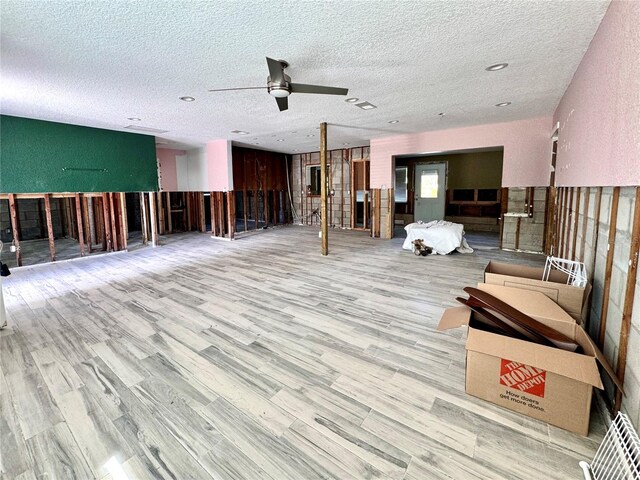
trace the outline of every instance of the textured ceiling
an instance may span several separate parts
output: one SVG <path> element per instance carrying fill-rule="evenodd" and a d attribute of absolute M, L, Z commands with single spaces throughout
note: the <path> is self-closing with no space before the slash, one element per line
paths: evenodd
<path fill-rule="evenodd" d="M 329 122 L 329 148 L 367 144 L 374 137 L 552 115 L 605 12 L 609 1 L 475 1 L 286 1 L 282 2 L 228 1 L 135 1 L 87 2 L 47 0 L 42 2 L 13 0 L 1 3 L 1 113 L 119 130 L 132 123 L 168 131 L 158 137 L 176 142 L 164 146 L 198 146 L 210 140 L 225 138 L 240 144 L 260 144 L 256 147 L 286 152 L 318 150 L 318 123 Z M 373 103 L 379 108 L 366 111 L 344 101 L 346 97 L 293 94 L 289 99 L 289 111 L 279 112 L 274 99 L 263 90 L 210 93 L 206 89 L 265 85 L 267 74 L 265 56 L 285 59 L 292 65 L 287 71 L 294 82 L 349 87 L 349 96 Z M 487 72 L 485 66 L 505 61 L 511 65 L 503 71 Z M 196 102 L 180 102 L 179 96 L 194 96 Z M 495 103 L 511 101 L 510 107 L 496 108 Z M 231 134 L 231 130 L 246 130 L 250 135 Z M 129 121 L 126 117 L 140 117 L 140 122 Z"/>

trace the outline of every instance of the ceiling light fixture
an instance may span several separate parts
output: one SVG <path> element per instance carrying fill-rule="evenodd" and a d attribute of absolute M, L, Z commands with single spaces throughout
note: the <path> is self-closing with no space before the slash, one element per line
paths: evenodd
<path fill-rule="evenodd" d="M 133 121 L 141 121 L 141 119 L 136 117 L 128 117 L 128 120 Z"/>
<path fill-rule="evenodd" d="M 446 114 L 443 112 L 441 112 L 437 114 L 441 117 L 444 117 Z"/>
<path fill-rule="evenodd" d="M 356 106 L 364 110 L 368 110 L 377 108 L 377 107 L 369 102 L 364 102 L 356 104 Z"/>
<path fill-rule="evenodd" d="M 250 132 L 239 130 L 232 130 L 231 133 L 242 135 L 248 135 Z"/>
<path fill-rule="evenodd" d="M 347 98 L 345 101 L 345 102 L 350 103 L 354 103 L 358 102 L 359 98 L 351 97 L 352 98 Z"/>
<path fill-rule="evenodd" d="M 500 63 L 492 65 L 491 65 L 484 70 L 488 71 L 492 71 L 490 72 L 501 70 L 505 68 L 510 64 L 507 63 Z"/>
<path fill-rule="evenodd" d="M 314 137 L 314 135 L 312 134 L 307 135 L 308 138 Z"/>
<path fill-rule="evenodd" d="M 343 143 L 344 147 L 345 146 L 351 145 L 348 143 Z"/>
<path fill-rule="evenodd" d="M 390 124 L 395 124 L 399 123 L 399 120 L 393 120 L 388 122 Z"/>
<path fill-rule="evenodd" d="M 495 105 L 497 107 L 503 107 L 511 105 L 511 102 L 502 102 Z"/>
<path fill-rule="evenodd" d="M 178 98 L 181 100 L 187 102 L 191 102 L 195 101 L 195 98 L 190 96 L 183 96 Z"/>
<path fill-rule="evenodd" d="M 279 139 L 276 141 L 280 142 L 284 142 L 284 139 Z"/>

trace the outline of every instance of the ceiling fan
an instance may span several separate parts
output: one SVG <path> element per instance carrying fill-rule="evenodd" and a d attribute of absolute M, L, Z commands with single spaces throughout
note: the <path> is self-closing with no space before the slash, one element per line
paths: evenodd
<path fill-rule="evenodd" d="M 220 89 L 209 89 L 210 92 L 241 90 L 260 89 L 267 89 L 268 93 L 275 98 L 280 111 L 288 110 L 288 96 L 293 93 L 319 94 L 338 95 L 347 95 L 349 89 L 315 85 L 292 83 L 290 77 L 283 72 L 289 65 L 285 60 L 277 60 L 266 57 L 269 73 L 266 87 L 247 87 Z"/>

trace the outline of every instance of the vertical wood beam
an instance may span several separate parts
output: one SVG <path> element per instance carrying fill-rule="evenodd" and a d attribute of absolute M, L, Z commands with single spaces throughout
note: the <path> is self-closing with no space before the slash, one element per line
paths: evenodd
<path fill-rule="evenodd" d="M 243 190 L 243 203 L 244 225 L 244 231 L 246 232 L 248 229 L 248 199 L 246 187 L 246 183 L 245 182 L 245 187 Z"/>
<path fill-rule="evenodd" d="M 617 369 L 617 376 L 621 384 L 623 384 L 626 370 L 629 338 L 634 302 L 638 265 L 638 259 L 640 248 L 640 187 L 635 187 L 635 201 L 629 260 L 623 310 L 618 354 Z M 622 400 L 622 393 L 620 389 L 616 389 L 613 413 L 615 416 L 620 409 Z M 640 353 L 636 351 L 635 355 Z"/>
<path fill-rule="evenodd" d="M 75 203 L 77 223 L 78 235 L 78 241 L 80 246 L 80 250 L 81 256 L 85 256 L 85 252 L 84 233 L 83 228 L 82 207 L 82 203 L 81 198 L 79 193 L 75 193 L 74 198 L 75 196 Z"/>
<path fill-rule="evenodd" d="M 109 202 L 108 193 L 102 193 L 102 198 L 104 229 L 106 249 L 109 252 L 113 250 L 113 245 L 111 235 L 110 221 L 109 208 Z"/>
<path fill-rule="evenodd" d="M 615 245 L 615 241 L 617 226 L 617 216 L 619 201 L 620 187 L 614 187 L 613 191 L 612 204 L 610 212 L 609 231 L 607 249 L 607 255 L 605 267 L 605 273 L 602 303 L 600 317 L 600 324 L 598 340 L 599 347 L 603 350 L 606 329 L 611 282 L 611 273 L 613 264 Z"/>
<path fill-rule="evenodd" d="M 205 204 L 204 197 L 204 192 L 197 192 L 198 202 L 198 208 L 199 230 L 200 232 L 205 233 L 206 231 Z"/>
<path fill-rule="evenodd" d="M 567 211 L 567 215 L 565 219 L 566 223 L 566 235 L 564 239 L 564 242 L 562 254 L 562 258 L 568 259 L 570 252 L 570 245 L 572 224 L 573 214 L 573 204 L 575 193 L 574 187 L 571 187 L 570 190 L 568 188 L 568 196 L 569 202 Z"/>
<path fill-rule="evenodd" d="M 126 195 L 123 191 L 118 194 L 119 199 L 118 204 L 119 208 L 118 213 L 120 227 L 121 237 L 121 246 L 125 251 L 128 247 L 128 223 L 127 216 L 126 199 Z"/>
<path fill-rule="evenodd" d="M 146 205 L 146 201 L 144 191 L 139 193 L 140 206 L 141 224 L 141 228 L 143 244 L 146 245 L 148 242 L 148 229 L 147 224 Z"/>
<path fill-rule="evenodd" d="M 340 224 L 341 228 L 344 228 L 344 171 L 345 155 L 348 155 L 348 150 L 343 148 L 342 152 L 340 164 L 340 196 L 341 194 L 340 201 Z"/>
<path fill-rule="evenodd" d="M 93 241 L 95 233 L 92 229 L 91 220 L 92 216 L 91 214 L 90 197 L 83 197 L 83 220 L 87 251 L 90 255 L 93 249 Z"/>
<path fill-rule="evenodd" d="M 514 245 L 515 251 L 519 249 L 520 238 L 521 222 L 521 217 L 516 217 L 516 222 L 515 243 L 515 247 Z"/>
<path fill-rule="evenodd" d="M 218 229 L 220 238 L 225 236 L 225 221 L 224 198 L 224 192 L 220 192 L 216 192 L 217 196 L 218 208 Z"/>
<path fill-rule="evenodd" d="M 166 197 L 165 206 L 167 214 L 166 213 L 167 223 L 167 233 L 172 233 L 172 213 L 171 200 L 171 196 L 170 192 L 166 192 Z"/>
<path fill-rule="evenodd" d="M 227 205 L 228 227 L 228 235 L 230 240 L 233 240 L 235 237 L 235 195 L 234 191 L 230 191 L 226 193 L 227 199 Z"/>
<path fill-rule="evenodd" d="M 327 123 L 323 121 L 320 125 L 320 156 L 321 178 L 321 236 L 321 253 L 326 256 L 329 252 L 328 247 L 328 217 L 327 186 Z"/>
<path fill-rule="evenodd" d="M 576 258 L 578 258 L 580 262 L 584 262 L 585 256 L 586 239 L 588 224 L 588 219 L 590 200 L 591 188 L 587 187 L 585 191 L 585 196 L 583 212 L 583 219 L 581 236 L 580 249 L 580 255 Z"/>
<path fill-rule="evenodd" d="M 50 252 L 50 258 L 53 263 L 56 260 L 55 249 L 55 243 L 53 227 L 52 220 L 51 209 L 50 194 L 44 194 L 44 200 L 46 223 L 47 231 L 49 248 Z"/>
<path fill-rule="evenodd" d="M 580 207 L 581 187 L 577 188 L 574 216 L 574 222 L 572 243 L 571 252 L 571 260 L 576 260 L 576 251 L 579 221 Z"/>
<path fill-rule="evenodd" d="M 156 225 L 156 215 L 155 192 L 149 192 L 149 214 L 150 222 L 151 236 L 152 246 L 154 247 L 158 246 L 158 241 Z"/>
<path fill-rule="evenodd" d="M 504 225 L 505 223 L 505 214 L 508 210 L 508 194 L 509 190 L 506 186 L 501 189 L 501 198 L 500 227 L 500 239 L 499 248 L 502 249 L 503 247 Z"/>
<path fill-rule="evenodd" d="M 158 217 L 158 232 L 161 236 L 165 234 L 165 209 L 163 203 L 163 193 L 159 191 L 157 195 Z"/>
<path fill-rule="evenodd" d="M 13 239 L 13 244 L 16 248 L 16 266 L 22 266 L 22 256 L 20 246 L 20 228 L 17 202 L 14 194 L 9 194 L 8 196 Z"/>
<path fill-rule="evenodd" d="M 112 236 L 113 248 L 114 252 L 119 250 L 118 234 L 117 228 L 116 213 L 116 206 L 114 200 L 114 195 L 112 192 L 108 194 L 109 198 L 110 208 L 110 213 Z"/>
<path fill-rule="evenodd" d="M 557 188 L 552 186 L 547 188 L 547 200 L 545 212 L 545 225 L 544 248 L 545 255 L 552 255 L 554 232 L 556 221 L 556 216 Z"/>
<path fill-rule="evenodd" d="M 209 192 L 209 208 L 210 212 L 209 213 L 211 217 L 211 235 L 216 236 L 216 232 L 218 231 L 216 223 L 216 196 L 215 192 Z"/>
<path fill-rule="evenodd" d="M 563 256 L 565 241 L 564 243 L 566 229 L 567 211 L 566 207 L 568 199 L 568 188 L 563 186 L 562 203 L 562 214 L 560 226 L 561 227 L 560 231 L 559 244 L 558 249 L 557 256 L 562 258 Z"/>
<path fill-rule="evenodd" d="M 392 188 L 387 189 L 388 195 L 388 210 L 387 233 L 387 239 L 391 239 L 394 237 L 395 225 L 395 203 L 394 198 L 395 190 Z"/>

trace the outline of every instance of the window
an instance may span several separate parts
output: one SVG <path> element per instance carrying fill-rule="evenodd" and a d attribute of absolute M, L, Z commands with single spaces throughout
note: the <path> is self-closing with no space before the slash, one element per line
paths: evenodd
<path fill-rule="evenodd" d="M 438 193 L 439 189 L 438 184 L 438 171 L 424 171 L 421 173 L 420 184 L 420 198 L 426 199 L 433 198 L 438 198 Z"/>
<path fill-rule="evenodd" d="M 396 203 L 406 203 L 408 199 L 408 167 L 396 167 L 395 172 L 394 198 Z"/>
<path fill-rule="evenodd" d="M 307 166 L 307 194 L 310 195 L 317 196 L 321 195 L 321 166 Z"/>

